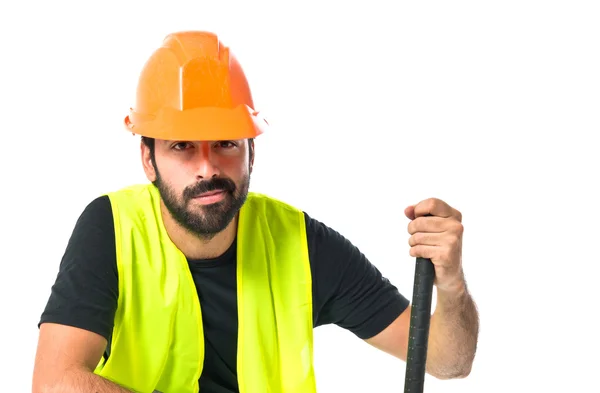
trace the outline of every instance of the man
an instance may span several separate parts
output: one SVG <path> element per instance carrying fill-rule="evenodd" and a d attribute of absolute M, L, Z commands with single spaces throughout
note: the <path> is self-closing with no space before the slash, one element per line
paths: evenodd
<path fill-rule="evenodd" d="M 379 349 L 406 361 L 410 311 L 409 302 L 347 239 L 301 210 L 267 196 L 248 192 L 254 157 L 254 139 L 265 131 L 266 123 L 255 110 L 246 78 L 234 55 L 212 33 L 191 31 L 170 34 L 145 64 L 139 80 L 136 106 L 125 119 L 128 130 L 142 136 L 141 153 L 143 168 L 150 183 L 109 193 L 91 201 L 76 223 L 41 321 L 33 379 L 33 392 L 158 392 L 169 393 L 280 392 L 315 393 L 315 379 L 312 360 L 312 328 L 333 322 Z M 478 314 L 466 287 L 461 264 L 461 213 L 438 199 L 429 199 L 407 208 L 410 255 L 431 258 L 436 270 L 437 305 L 431 321 L 427 372 L 440 379 L 464 377 L 470 373 L 477 342 Z"/>

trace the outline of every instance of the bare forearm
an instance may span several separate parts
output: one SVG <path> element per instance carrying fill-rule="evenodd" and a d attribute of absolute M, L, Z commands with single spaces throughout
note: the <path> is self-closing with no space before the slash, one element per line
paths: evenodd
<path fill-rule="evenodd" d="M 477 346 L 479 327 L 479 317 L 477 308 L 465 285 L 459 291 L 445 292 L 438 291 L 436 309 L 431 319 L 429 345 L 427 365 L 428 373 L 442 379 L 466 377 L 470 372 Z"/>
<path fill-rule="evenodd" d="M 130 393 L 134 393 L 108 380 L 89 371 L 77 369 L 79 370 L 71 370 L 65 373 L 58 383 L 49 386 L 43 387 L 39 389 L 35 389 L 34 392 L 45 393 Z"/>

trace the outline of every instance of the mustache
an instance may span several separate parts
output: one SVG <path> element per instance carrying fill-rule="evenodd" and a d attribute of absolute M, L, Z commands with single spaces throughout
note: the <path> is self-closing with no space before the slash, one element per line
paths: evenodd
<path fill-rule="evenodd" d="M 210 180 L 204 180 L 192 186 L 186 188 L 183 193 L 184 198 L 187 200 L 194 198 L 204 193 L 214 191 L 221 191 L 233 193 L 236 189 L 236 185 L 231 179 L 225 178 L 214 178 Z"/>

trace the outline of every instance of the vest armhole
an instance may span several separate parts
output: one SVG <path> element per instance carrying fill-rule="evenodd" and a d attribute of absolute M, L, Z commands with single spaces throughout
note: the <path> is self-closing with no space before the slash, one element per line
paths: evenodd
<path fill-rule="evenodd" d="M 107 361 L 113 348 L 112 348 L 115 338 L 118 334 L 118 330 L 120 325 L 121 315 L 123 311 L 123 295 L 124 291 L 123 280 L 123 270 L 121 250 L 122 250 L 122 238 L 121 223 L 118 197 L 116 193 L 107 193 L 111 205 L 111 209 L 113 216 L 115 240 L 115 256 L 117 268 L 118 282 L 118 287 L 117 306 L 113 324 L 113 328 L 108 340 L 106 349 L 103 355 L 106 361 Z"/>

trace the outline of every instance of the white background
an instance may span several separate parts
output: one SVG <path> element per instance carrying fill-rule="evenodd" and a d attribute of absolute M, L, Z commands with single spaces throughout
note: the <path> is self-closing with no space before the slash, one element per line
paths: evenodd
<path fill-rule="evenodd" d="M 162 1 L 84 2 L 44 1 L 2 2 L 0 9 L 0 80 L 2 212 L 1 263 L 2 391 L 29 392 L 38 329 L 37 325 L 75 221 L 86 204 L 101 193 L 145 180 L 139 159 L 138 138 L 126 133 L 121 123 L 133 102 L 139 70 L 169 32 L 190 29 L 213 30 L 232 48 L 247 72 L 257 105 L 274 125 L 271 131 L 259 138 L 252 188 L 297 205 L 350 238 L 409 299 L 412 295 L 414 259 L 408 255 L 405 207 L 428 197 L 439 197 L 463 212 L 465 229 L 463 257 L 467 280 L 481 313 L 481 335 L 473 373 L 465 380 L 439 381 L 427 376 L 425 392 L 516 392 L 543 391 L 600 392 L 597 376 L 599 368 L 598 275 L 600 224 L 599 190 L 600 14 L 596 1 L 511 1 L 363 2 L 250 2 Z M 317 328 L 315 359 L 320 392 L 402 392 L 405 364 L 375 350 L 339 327 Z"/>

